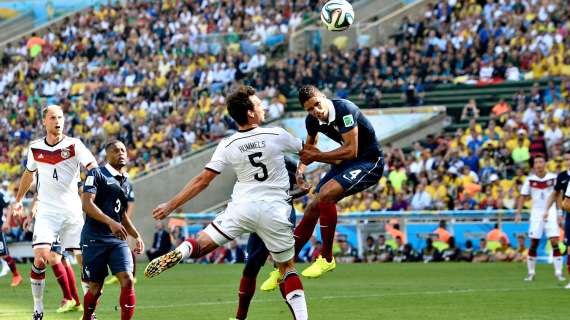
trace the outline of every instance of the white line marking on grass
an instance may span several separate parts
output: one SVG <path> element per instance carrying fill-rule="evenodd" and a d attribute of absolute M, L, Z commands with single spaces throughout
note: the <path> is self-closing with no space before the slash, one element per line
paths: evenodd
<path fill-rule="evenodd" d="M 417 291 L 394 293 L 362 294 L 363 295 L 356 294 L 320 296 L 312 296 L 308 297 L 308 301 L 323 300 L 331 300 L 353 298 L 375 298 L 384 297 L 426 295 L 468 294 L 470 293 L 495 292 L 535 291 L 542 290 L 561 289 L 561 287 L 545 287 L 537 288 L 519 287 L 517 288 L 500 288 L 478 289 L 454 289 L 435 291 Z M 157 309 L 180 308 L 184 308 L 194 306 L 225 305 L 228 304 L 237 304 L 237 299 L 235 300 L 211 301 L 164 305 L 137 305 L 135 310 L 146 309 Z M 0 312 L 0 316 L 7 316 L 31 313 L 29 310 L 14 310 L 11 312 Z M 283 299 L 254 299 L 253 303 L 272 303 L 281 302 Z M 101 311 L 109 311 L 110 308 L 103 307 Z"/>

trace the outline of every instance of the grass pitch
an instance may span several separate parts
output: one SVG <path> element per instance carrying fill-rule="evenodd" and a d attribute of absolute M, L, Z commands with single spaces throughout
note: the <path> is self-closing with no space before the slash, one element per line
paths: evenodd
<path fill-rule="evenodd" d="M 555 281 L 551 265 L 538 265 L 535 283 L 522 282 L 526 272 L 526 264 L 479 264 L 447 263 L 442 264 L 366 264 L 338 265 L 335 271 L 315 280 L 302 279 L 308 302 L 310 319 L 338 320 L 361 319 L 411 319 L 415 320 L 478 319 L 492 320 L 517 319 L 569 319 L 570 290 L 562 289 L 565 284 Z M 136 286 L 137 300 L 135 319 L 227 319 L 234 316 L 237 304 L 237 294 L 242 265 L 180 265 L 155 279 L 143 279 L 142 272 L 144 265 L 140 262 L 138 282 Z M 0 320 L 30 319 L 33 307 L 29 279 L 16 289 L 9 288 L 10 276 L 0 278 Z M 265 293 L 258 290 L 250 308 L 249 319 L 288 319 L 292 318 L 278 291 Z M 56 314 L 55 310 L 62 296 L 52 272 L 48 269 L 47 288 L 43 299 L 46 309 L 44 319 L 80 319 L 80 313 Z M 118 309 L 119 286 L 105 286 L 103 297 L 97 309 L 98 320 L 121 319 Z M 258 288 L 271 269 L 265 267 L 258 278 Z M 22 274 L 28 274 L 29 265 L 17 265 Z M 298 269 L 303 270 L 307 265 L 300 265 Z"/>

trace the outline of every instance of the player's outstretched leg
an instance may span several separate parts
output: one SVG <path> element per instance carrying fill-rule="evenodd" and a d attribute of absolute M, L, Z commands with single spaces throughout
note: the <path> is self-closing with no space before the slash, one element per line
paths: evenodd
<path fill-rule="evenodd" d="M 152 260 L 145 269 L 144 273 L 145 277 L 150 278 L 155 277 L 167 270 L 177 265 L 181 261 L 190 258 L 199 258 L 207 254 L 217 248 L 219 246 L 203 231 L 197 239 L 187 239 L 174 250 Z"/>
<path fill-rule="evenodd" d="M 558 237 L 552 237 L 548 240 L 550 240 L 553 254 L 553 263 L 554 267 L 555 275 L 558 281 L 564 281 L 566 280 L 563 275 L 563 261 L 561 253 L 559 247 Z"/>
<path fill-rule="evenodd" d="M 532 239 L 531 237 L 531 245 L 528 252 L 527 264 L 528 270 L 528 274 L 526 278 L 525 277 L 525 281 L 533 281 L 535 276 L 536 262 L 538 243 L 539 245 L 539 239 Z"/>
<path fill-rule="evenodd" d="M 20 285 L 22 283 L 23 279 L 19 273 L 17 269 L 16 263 L 14 259 L 10 256 L 2 256 L 4 257 L 0 257 L 2 259 L 7 263 L 9 267 L 13 277 L 11 283 L 11 287 L 16 287 Z"/>

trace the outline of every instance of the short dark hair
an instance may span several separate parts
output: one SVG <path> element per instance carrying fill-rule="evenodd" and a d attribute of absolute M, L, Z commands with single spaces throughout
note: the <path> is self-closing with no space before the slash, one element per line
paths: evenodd
<path fill-rule="evenodd" d="M 113 146 L 118 143 L 122 143 L 123 142 L 117 139 L 112 139 L 105 143 L 104 149 L 108 154 L 109 149 Z"/>
<path fill-rule="evenodd" d="M 254 105 L 250 99 L 251 96 L 255 95 L 256 92 L 254 88 L 250 86 L 240 86 L 231 93 L 227 98 L 227 105 L 228 111 L 231 117 L 240 125 L 246 125 L 248 122 L 247 110 L 254 110 Z"/>
<path fill-rule="evenodd" d="M 298 94 L 299 101 L 303 107 L 305 102 L 320 93 L 319 89 L 312 85 L 304 85 L 299 89 Z"/>

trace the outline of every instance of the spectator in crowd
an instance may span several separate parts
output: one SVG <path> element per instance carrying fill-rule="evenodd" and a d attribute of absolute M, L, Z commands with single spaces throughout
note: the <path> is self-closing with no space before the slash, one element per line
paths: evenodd
<path fill-rule="evenodd" d="M 461 250 L 456 246 L 455 238 L 452 236 L 448 238 L 448 247 L 441 252 L 441 257 L 443 261 L 458 261 L 460 258 L 462 254 Z"/>
<path fill-rule="evenodd" d="M 231 240 L 233 241 L 229 242 L 227 250 L 225 251 L 224 262 L 225 263 L 231 264 L 240 263 L 244 263 L 245 259 L 245 253 L 243 249 L 238 245 L 236 240 Z"/>
<path fill-rule="evenodd" d="M 372 236 L 368 236 L 366 239 L 366 243 L 364 248 L 363 257 L 363 262 L 369 262 L 367 263 L 373 262 L 377 260 L 376 250 L 376 245 Z"/>
<path fill-rule="evenodd" d="M 405 246 L 401 237 L 399 236 L 398 235 L 395 239 L 396 245 L 396 249 L 395 247 L 393 261 L 396 262 L 404 262 L 406 258 L 404 254 L 405 250 Z"/>
<path fill-rule="evenodd" d="M 450 238 L 451 238 L 451 234 L 446 230 L 446 221 L 442 219 L 439 223 L 439 227 L 435 230 L 434 229 L 433 233 L 435 237 L 435 241 L 444 242 L 444 243 L 448 243 Z"/>
<path fill-rule="evenodd" d="M 180 245 L 185 239 L 185 237 L 181 227 L 179 226 L 178 226 L 173 227 L 170 237 L 171 235 L 171 243 L 173 243 L 175 247 L 176 246 Z"/>
<path fill-rule="evenodd" d="M 321 248 L 321 242 L 319 241 L 313 236 L 310 240 L 310 245 L 305 247 L 308 249 L 303 249 L 299 255 L 299 260 L 303 262 L 313 262 L 319 257 Z"/>
<path fill-rule="evenodd" d="M 487 248 L 487 242 L 485 238 L 481 238 L 479 244 L 479 250 L 476 251 L 473 257 L 473 262 L 488 262 L 493 254 L 491 250 Z"/>
<path fill-rule="evenodd" d="M 405 242 L 406 240 L 405 234 L 400 230 L 400 225 L 399 223 L 396 223 L 392 224 L 386 224 L 386 230 L 393 240 L 395 240 L 398 238 L 400 238 L 402 242 Z"/>
<path fill-rule="evenodd" d="M 420 211 L 423 210 L 427 210 L 431 208 L 431 197 L 428 192 L 425 191 L 425 185 L 421 183 L 419 184 L 418 184 L 416 188 L 416 192 L 415 192 L 411 202 L 411 209 Z"/>
<path fill-rule="evenodd" d="M 465 248 L 464 249 L 461 253 L 459 257 L 459 261 L 472 262 L 474 258 L 476 253 L 475 253 L 473 248 L 473 244 L 471 240 L 467 240 L 465 244 Z"/>
<path fill-rule="evenodd" d="M 464 106 L 460 119 L 462 121 L 470 119 L 477 119 L 479 116 L 480 112 L 476 104 L 475 99 L 470 99 L 468 103 Z"/>
<path fill-rule="evenodd" d="M 426 240 L 426 246 L 421 252 L 421 260 L 425 263 L 433 262 L 437 262 L 441 260 L 440 251 L 439 253 L 438 249 L 433 246 L 433 239 L 428 237 Z"/>
<path fill-rule="evenodd" d="M 528 250 L 525 243 L 525 238 L 522 234 L 517 236 L 518 247 L 517 247 L 515 255 L 513 259 L 514 262 L 526 262 L 527 260 L 528 254 Z"/>
<path fill-rule="evenodd" d="M 155 231 L 152 245 L 146 252 L 147 256 L 150 261 L 157 257 L 169 252 L 172 246 L 171 237 L 165 229 L 163 223 L 159 221 L 155 225 Z"/>
<path fill-rule="evenodd" d="M 350 245 L 345 239 L 339 239 L 338 242 L 340 249 L 334 256 L 335 256 L 335 260 L 339 263 L 349 263 L 360 262 L 360 259 L 358 258 L 358 254 L 357 250 Z"/>
<path fill-rule="evenodd" d="M 394 253 L 393 254 L 393 249 L 390 245 L 386 244 L 386 239 L 384 235 L 385 234 L 379 234 L 377 242 L 375 248 L 375 255 L 378 262 L 389 262 L 392 260 Z"/>
<path fill-rule="evenodd" d="M 505 239 L 508 243 L 508 238 L 506 234 L 500 228 L 500 227 L 499 223 L 496 223 L 493 229 L 487 233 L 486 238 L 487 241 L 493 241 L 498 242 L 502 240 L 500 239 Z"/>
<path fill-rule="evenodd" d="M 500 245 L 495 251 L 492 257 L 492 261 L 503 262 L 508 262 L 513 261 L 513 260 L 516 256 L 516 251 L 510 246 L 507 237 L 503 237 L 499 239 Z"/>

